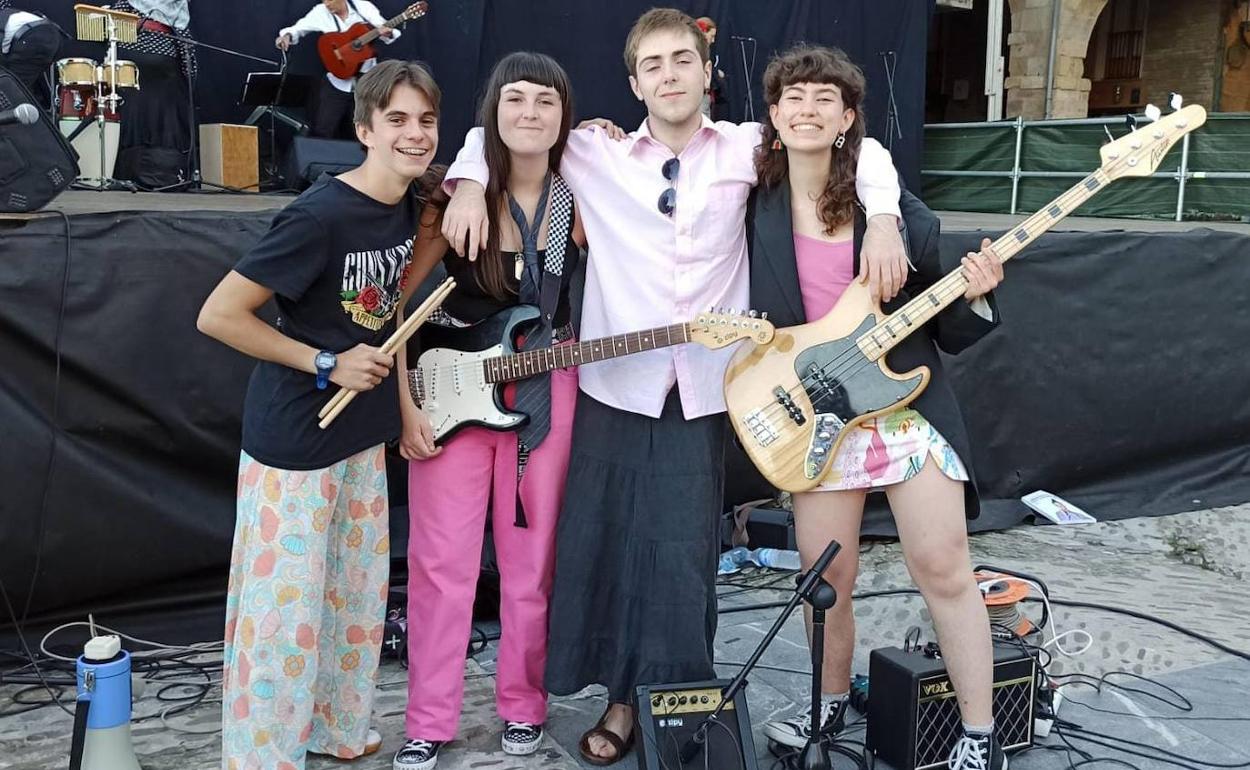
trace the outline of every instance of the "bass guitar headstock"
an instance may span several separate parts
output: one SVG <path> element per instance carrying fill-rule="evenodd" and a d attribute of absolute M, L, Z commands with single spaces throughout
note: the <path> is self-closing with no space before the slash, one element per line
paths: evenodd
<path fill-rule="evenodd" d="M 1203 125 L 1207 117 L 1205 109 L 1198 105 L 1190 105 L 1163 116 L 1123 137 L 1105 144 L 1101 149 L 1102 169 L 1111 181 L 1123 177 L 1144 177 L 1155 173 L 1170 148 L 1187 134 Z M 1147 115 L 1159 115 L 1158 109 L 1149 109 Z"/>

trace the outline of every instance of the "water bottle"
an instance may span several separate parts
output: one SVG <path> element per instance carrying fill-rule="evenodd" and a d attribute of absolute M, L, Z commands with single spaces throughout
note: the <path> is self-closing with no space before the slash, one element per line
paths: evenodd
<path fill-rule="evenodd" d="M 741 570 L 744 565 L 751 560 L 751 552 L 746 547 L 736 547 L 723 553 L 720 558 L 718 570 L 719 575 L 733 574 Z"/>
<path fill-rule="evenodd" d="M 784 570 L 797 570 L 801 568 L 799 552 L 792 550 L 769 548 L 760 548 L 752 552 L 752 561 L 762 567 Z"/>

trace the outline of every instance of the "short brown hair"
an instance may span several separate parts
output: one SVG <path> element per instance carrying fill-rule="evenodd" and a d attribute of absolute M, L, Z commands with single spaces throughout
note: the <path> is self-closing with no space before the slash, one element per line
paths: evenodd
<path fill-rule="evenodd" d="M 687 32 L 693 36 L 695 43 L 695 49 L 699 54 L 702 62 L 707 63 L 710 59 L 709 48 L 703 32 L 692 17 L 678 9 L 670 8 L 653 8 L 638 18 L 627 36 L 624 53 L 625 63 L 631 76 L 637 76 L 637 57 L 639 45 L 642 39 L 656 32 L 665 31 Z"/>
<path fill-rule="evenodd" d="M 353 122 L 358 125 L 371 126 L 371 118 L 375 110 L 383 110 L 388 106 L 395 87 L 404 83 L 421 92 L 428 99 L 437 117 L 440 109 L 441 91 L 430 73 L 423 64 L 412 61 L 388 60 L 380 63 L 358 79 L 355 85 Z"/>

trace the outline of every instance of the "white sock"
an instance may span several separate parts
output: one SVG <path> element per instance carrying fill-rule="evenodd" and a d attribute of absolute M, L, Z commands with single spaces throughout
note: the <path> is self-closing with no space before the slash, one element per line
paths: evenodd
<path fill-rule="evenodd" d="M 841 703 L 845 701 L 849 698 L 849 691 L 845 692 L 833 694 L 821 693 L 821 699 L 822 707 Z"/>
<path fill-rule="evenodd" d="M 979 726 L 971 725 L 965 721 L 961 723 L 964 732 L 971 736 L 977 737 L 990 735 L 993 731 L 993 721 L 989 725 L 983 726 Z"/>

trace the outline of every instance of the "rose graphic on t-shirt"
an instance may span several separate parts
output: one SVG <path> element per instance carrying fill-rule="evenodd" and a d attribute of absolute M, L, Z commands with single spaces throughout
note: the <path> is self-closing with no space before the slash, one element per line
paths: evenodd
<path fill-rule="evenodd" d="M 366 287 L 356 296 L 356 301 L 368 311 L 372 312 L 377 309 L 381 301 L 381 293 L 376 286 L 371 285 Z"/>

